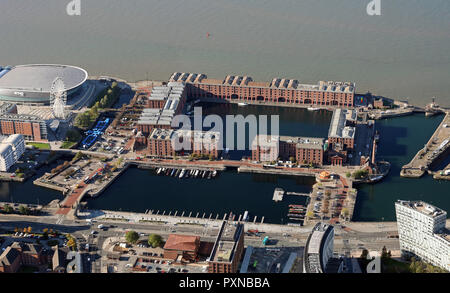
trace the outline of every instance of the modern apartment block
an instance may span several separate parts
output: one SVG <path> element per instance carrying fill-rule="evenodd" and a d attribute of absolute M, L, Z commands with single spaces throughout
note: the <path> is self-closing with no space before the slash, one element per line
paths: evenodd
<path fill-rule="evenodd" d="M 9 114 L 0 115 L 0 135 L 5 135 L 22 134 L 26 140 L 37 141 L 47 141 L 47 126 L 44 120 L 36 116 L 31 115 Z"/>
<path fill-rule="evenodd" d="M 295 158 L 298 163 L 303 164 L 301 163 L 313 164 L 321 166 L 323 164 L 324 150 L 324 139 L 320 138 L 281 136 L 258 135 L 255 138 L 252 144 L 252 160 L 254 161 L 269 162 L 276 161 L 280 158 L 287 160 L 292 157 Z"/>
<path fill-rule="evenodd" d="M 447 216 L 446 212 L 434 206 L 422 201 L 407 201 L 399 200 L 395 203 L 398 231 L 399 235 L 400 247 L 403 256 L 408 257 L 415 256 L 426 262 L 450 271 L 450 235 L 448 230 L 445 226 Z"/>
<path fill-rule="evenodd" d="M 297 80 L 279 78 L 275 78 L 270 82 L 255 82 L 250 76 L 237 76 L 229 75 L 222 79 L 208 79 L 205 74 L 189 73 L 181 73 L 177 72 L 171 75 L 170 81 L 181 82 L 185 82 L 188 86 L 188 96 L 198 98 L 213 98 L 225 100 L 236 100 L 252 102 L 261 102 L 281 104 L 294 104 L 316 106 L 353 107 L 354 103 L 355 89 L 355 84 L 351 82 L 321 81 L 316 84 L 302 84 Z"/>
<path fill-rule="evenodd" d="M 182 130 L 162 129 L 158 128 L 153 130 L 151 134 L 148 138 L 147 149 L 149 155 L 161 157 L 172 157 L 176 154 L 181 155 L 195 154 L 200 155 L 211 156 L 214 158 L 218 158 L 220 150 L 221 141 L 220 132 L 209 132 L 186 130 Z"/>
<path fill-rule="evenodd" d="M 340 273 L 343 269 L 343 265 L 342 261 L 333 257 L 334 241 L 334 226 L 320 222 L 316 224 L 308 238 L 304 249 L 303 264 L 303 273 Z"/>
<path fill-rule="evenodd" d="M 24 138 L 21 134 L 17 134 L 9 136 L 0 143 L 0 171 L 7 172 L 20 158 L 25 151 L 25 145 Z"/>
<path fill-rule="evenodd" d="M 234 224 L 227 221 L 223 221 L 216 239 L 211 253 L 208 260 L 208 273 L 236 273 L 244 250 L 244 224 L 240 223 L 236 223 Z"/>

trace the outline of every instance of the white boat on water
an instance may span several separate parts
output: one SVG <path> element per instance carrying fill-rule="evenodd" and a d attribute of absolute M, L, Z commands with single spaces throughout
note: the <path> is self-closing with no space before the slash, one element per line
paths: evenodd
<path fill-rule="evenodd" d="M 181 174 L 180 172 L 179 178 L 182 179 L 183 178 L 185 173 L 185 169 L 182 169 Z"/>
<path fill-rule="evenodd" d="M 246 106 L 249 104 L 245 103 L 238 103 L 238 106 Z"/>
<path fill-rule="evenodd" d="M 308 107 L 307 110 L 310 111 L 316 111 L 320 110 L 320 108 L 310 107 Z"/>

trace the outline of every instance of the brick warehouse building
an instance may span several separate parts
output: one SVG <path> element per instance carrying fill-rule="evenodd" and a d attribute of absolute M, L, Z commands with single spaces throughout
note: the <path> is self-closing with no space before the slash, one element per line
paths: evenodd
<path fill-rule="evenodd" d="M 154 87 L 150 95 L 147 100 L 146 107 L 142 113 L 137 123 L 137 131 L 139 131 L 146 136 L 150 134 L 156 128 L 167 129 L 171 129 L 172 121 L 175 115 L 181 114 L 184 108 L 187 96 L 186 87 L 184 83 L 176 82 L 170 82 L 165 86 Z"/>
<path fill-rule="evenodd" d="M 228 75 L 224 80 L 212 79 L 208 79 L 205 74 L 187 73 L 181 73 L 177 72 L 172 75 L 170 79 L 171 82 L 185 82 L 188 86 L 188 97 L 205 98 L 216 98 L 226 100 L 234 100 L 268 102 L 280 104 L 295 104 L 309 106 L 321 106 L 354 107 L 355 84 L 351 82 L 320 81 L 317 85 L 305 84 L 300 84 L 298 80 L 275 78 L 270 82 L 255 82 L 250 76 L 234 76 Z"/>
<path fill-rule="evenodd" d="M 328 157 L 328 162 L 333 165 L 342 165 L 346 162 L 348 158 L 348 154 L 353 151 L 355 144 L 355 136 L 356 130 L 355 126 L 357 121 L 357 112 L 354 110 L 350 110 L 336 109 L 333 113 L 332 119 L 330 125 L 328 137 L 329 148 Z"/>
<path fill-rule="evenodd" d="M 200 236 L 194 236 L 182 235 L 170 234 L 164 246 L 164 258 L 169 259 L 180 262 L 192 262 L 196 261 L 198 257 L 198 253 L 200 246 Z"/>
<path fill-rule="evenodd" d="M 147 140 L 147 150 L 149 155 L 160 157 L 172 157 L 176 154 L 182 155 L 193 154 L 211 156 L 215 159 L 219 157 L 221 139 L 219 132 L 209 132 L 185 130 L 176 130 L 155 128 Z M 178 141 L 181 143 L 183 138 L 188 138 L 189 142 L 186 144 L 190 146 L 186 149 L 184 149 L 175 151 L 174 143 Z"/>
<path fill-rule="evenodd" d="M 299 163 L 312 164 L 322 166 L 324 162 L 324 139 L 320 138 L 295 137 L 287 136 L 273 136 L 268 141 L 265 135 L 256 136 L 252 144 L 252 160 L 254 161 L 269 162 L 276 161 L 280 158 L 288 161 L 292 156 Z"/>

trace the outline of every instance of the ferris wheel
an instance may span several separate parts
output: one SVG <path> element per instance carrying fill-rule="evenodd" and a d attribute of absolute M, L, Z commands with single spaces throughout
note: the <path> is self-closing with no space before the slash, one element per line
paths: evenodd
<path fill-rule="evenodd" d="M 65 109 L 65 108 L 67 101 L 67 94 L 66 90 L 65 85 L 61 77 L 57 77 L 53 82 L 51 87 L 50 96 L 50 104 L 52 107 L 52 111 L 55 118 L 63 120 L 66 119 L 67 113 Z"/>

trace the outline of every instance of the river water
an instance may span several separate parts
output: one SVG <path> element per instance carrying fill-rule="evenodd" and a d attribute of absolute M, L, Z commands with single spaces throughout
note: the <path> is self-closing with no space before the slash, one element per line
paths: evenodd
<path fill-rule="evenodd" d="M 448 83 L 450 79 L 450 2 L 446 0 L 382 0 L 382 16 L 368 16 L 365 9 L 370 0 L 280 0 L 167 0 L 81 0 L 81 16 L 67 16 L 66 11 L 67 0 L 1 0 L 0 5 L 0 64 L 53 63 L 80 65 L 92 75 L 112 75 L 132 81 L 146 79 L 167 80 L 174 71 L 204 73 L 213 78 L 223 78 L 228 74 L 242 74 L 251 76 L 256 80 L 270 80 L 275 77 L 293 78 L 306 83 L 315 83 L 319 80 L 348 80 L 356 82 L 358 91 L 363 93 L 367 91 L 397 99 L 409 98 L 413 102 L 424 106 L 435 95 L 440 104 L 450 106 Z"/>

